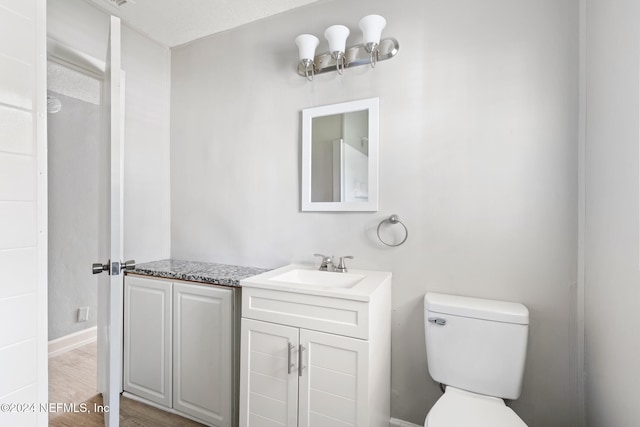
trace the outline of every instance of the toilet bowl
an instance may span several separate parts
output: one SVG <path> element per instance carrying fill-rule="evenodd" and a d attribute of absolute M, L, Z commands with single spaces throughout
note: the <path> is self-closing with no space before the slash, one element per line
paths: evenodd
<path fill-rule="evenodd" d="M 469 392 L 448 386 L 444 394 L 430 410 L 425 421 L 424 427 L 528 427 L 512 409 L 508 407 L 502 399 Z"/>
<path fill-rule="evenodd" d="M 443 395 L 430 410 L 425 420 L 425 427 L 527 427 L 524 422 L 502 399 L 517 399 L 520 395 L 522 387 L 527 345 L 529 313 L 525 306 L 518 303 L 489 300 L 444 294 L 426 293 L 424 301 L 425 340 L 429 375 L 437 382 L 446 387 Z"/>

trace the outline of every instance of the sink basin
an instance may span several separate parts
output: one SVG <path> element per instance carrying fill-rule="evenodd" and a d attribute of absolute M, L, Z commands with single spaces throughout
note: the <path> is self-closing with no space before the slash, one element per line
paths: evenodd
<path fill-rule="evenodd" d="M 272 270 L 241 280 L 240 283 L 243 288 L 260 289 L 260 291 L 252 290 L 251 292 L 264 292 L 279 291 L 278 295 L 284 295 L 279 292 L 295 294 L 313 295 L 319 297 L 337 298 L 341 300 L 347 300 L 368 302 L 378 289 L 386 288 L 391 282 L 391 273 L 387 272 L 354 269 L 347 273 L 319 271 L 317 265 L 291 264 Z M 244 301 L 249 292 L 243 292 L 243 304 L 256 304 L 260 305 L 258 296 L 254 301 Z M 316 305 L 323 303 L 316 301 Z"/>
<path fill-rule="evenodd" d="M 366 276 L 361 274 L 341 273 L 331 272 L 296 268 L 271 277 L 267 280 L 277 282 L 281 282 L 304 286 L 318 287 L 323 289 L 342 288 L 351 288 L 363 279 Z"/>

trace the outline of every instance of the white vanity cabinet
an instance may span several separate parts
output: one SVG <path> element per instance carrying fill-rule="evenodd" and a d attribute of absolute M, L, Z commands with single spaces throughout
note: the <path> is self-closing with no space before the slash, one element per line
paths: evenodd
<path fill-rule="evenodd" d="M 324 296 L 319 293 L 311 294 L 253 287 L 243 282 L 242 302 L 240 376 L 240 427 L 273 427 L 277 426 L 298 427 L 388 427 L 390 415 L 390 279 L 368 298 L 357 300 Z"/>
<path fill-rule="evenodd" d="M 195 284 L 129 275 L 125 278 L 124 335 L 124 391 L 135 397 L 155 403 L 181 415 L 185 415 L 212 426 L 229 427 L 234 425 L 235 366 L 234 311 L 234 290 L 226 287 Z"/>
<path fill-rule="evenodd" d="M 296 328 L 252 320 L 242 319 L 241 334 L 241 400 L 246 398 L 248 402 L 245 406 L 241 405 L 240 426 L 297 426 L 298 377 L 297 364 L 292 365 L 293 350 L 298 348 L 300 331 Z"/>
<path fill-rule="evenodd" d="M 138 396 L 167 407 L 171 407 L 172 401 L 172 283 L 164 280 L 157 280 L 127 276 L 125 280 L 124 295 L 124 390 Z"/>
<path fill-rule="evenodd" d="M 242 381 L 241 392 L 246 398 L 246 406 L 241 405 L 241 426 L 280 426 L 368 426 L 367 417 L 369 342 L 362 340 L 248 319 L 242 319 L 242 342 L 241 365 L 246 374 Z"/>

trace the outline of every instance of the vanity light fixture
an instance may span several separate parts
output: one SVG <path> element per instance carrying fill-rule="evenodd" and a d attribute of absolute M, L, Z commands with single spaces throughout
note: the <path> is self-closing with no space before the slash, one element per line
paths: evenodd
<path fill-rule="evenodd" d="M 351 31 L 344 25 L 332 25 L 325 31 L 324 35 L 329 44 L 329 52 L 314 55 L 319 42 L 318 38 L 309 34 L 301 34 L 294 40 L 299 49 L 299 61 L 297 69 L 298 74 L 312 81 L 315 74 L 319 74 L 335 70 L 339 74 L 343 74 L 344 69 L 360 65 L 370 64 L 372 68 L 380 61 L 392 58 L 397 54 L 399 47 L 398 41 L 393 38 L 381 39 L 381 33 L 386 25 L 386 19 L 379 15 L 368 15 L 360 20 L 359 26 L 363 34 L 363 43 L 347 47 L 345 42 Z"/>
<path fill-rule="evenodd" d="M 295 42 L 299 49 L 299 65 L 304 71 L 303 75 L 307 77 L 308 80 L 313 80 L 315 67 L 314 63 L 315 51 L 319 43 L 319 39 L 315 36 L 308 34 L 302 34 L 295 38 Z"/>
<path fill-rule="evenodd" d="M 345 58 L 346 41 L 351 31 L 344 25 L 332 25 L 325 30 L 324 35 L 329 44 L 329 50 L 333 59 L 336 61 L 336 70 L 339 74 L 343 74 L 346 59 Z"/>
<path fill-rule="evenodd" d="M 379 45 L 382 31 L 386 25 L 386 21 L 385 18 L 379 15 L 368 15 L 361 19 L 359 23 L 359 26 L 363 34 L 363 40 L 365 45 L 365 49 L 371 56 L 371 67 L 374 68 L 377 62 L 379 53 Z"/>

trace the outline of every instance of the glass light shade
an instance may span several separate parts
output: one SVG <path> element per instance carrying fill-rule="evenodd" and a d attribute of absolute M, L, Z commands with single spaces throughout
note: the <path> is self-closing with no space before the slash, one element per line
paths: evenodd
<path fill-rule="evenodd" d="M 379 44 L 381 36 L 382 31 L 386 25 L 386 21 L 385 18 L 379 15 L 368 15 L 361 19 L 359 23 L 359 26 L 363 33 L 363 40 L 365 44 L 372 43 Z"/>
<path fill-rule="evenodd" d="M 346 26 L 342 25 L 332 25 L 326 29 L 324 35 L 327 40 L 329 44 L 329 48 L 330 52 L 345 52 L 346 46 L 346 40 L 350 33 L 350 31 Z"/>
<path fill-rule="evenodd" d="M 307 59 L 313 61 L 315 56 L 315 51 L 319 43 L 319 39 L 315 36 L 308 34 L 302 34 L 296 37 L 295 42 L 298 47 L 299 51 L 299 57 L 300 61 Z"/>

